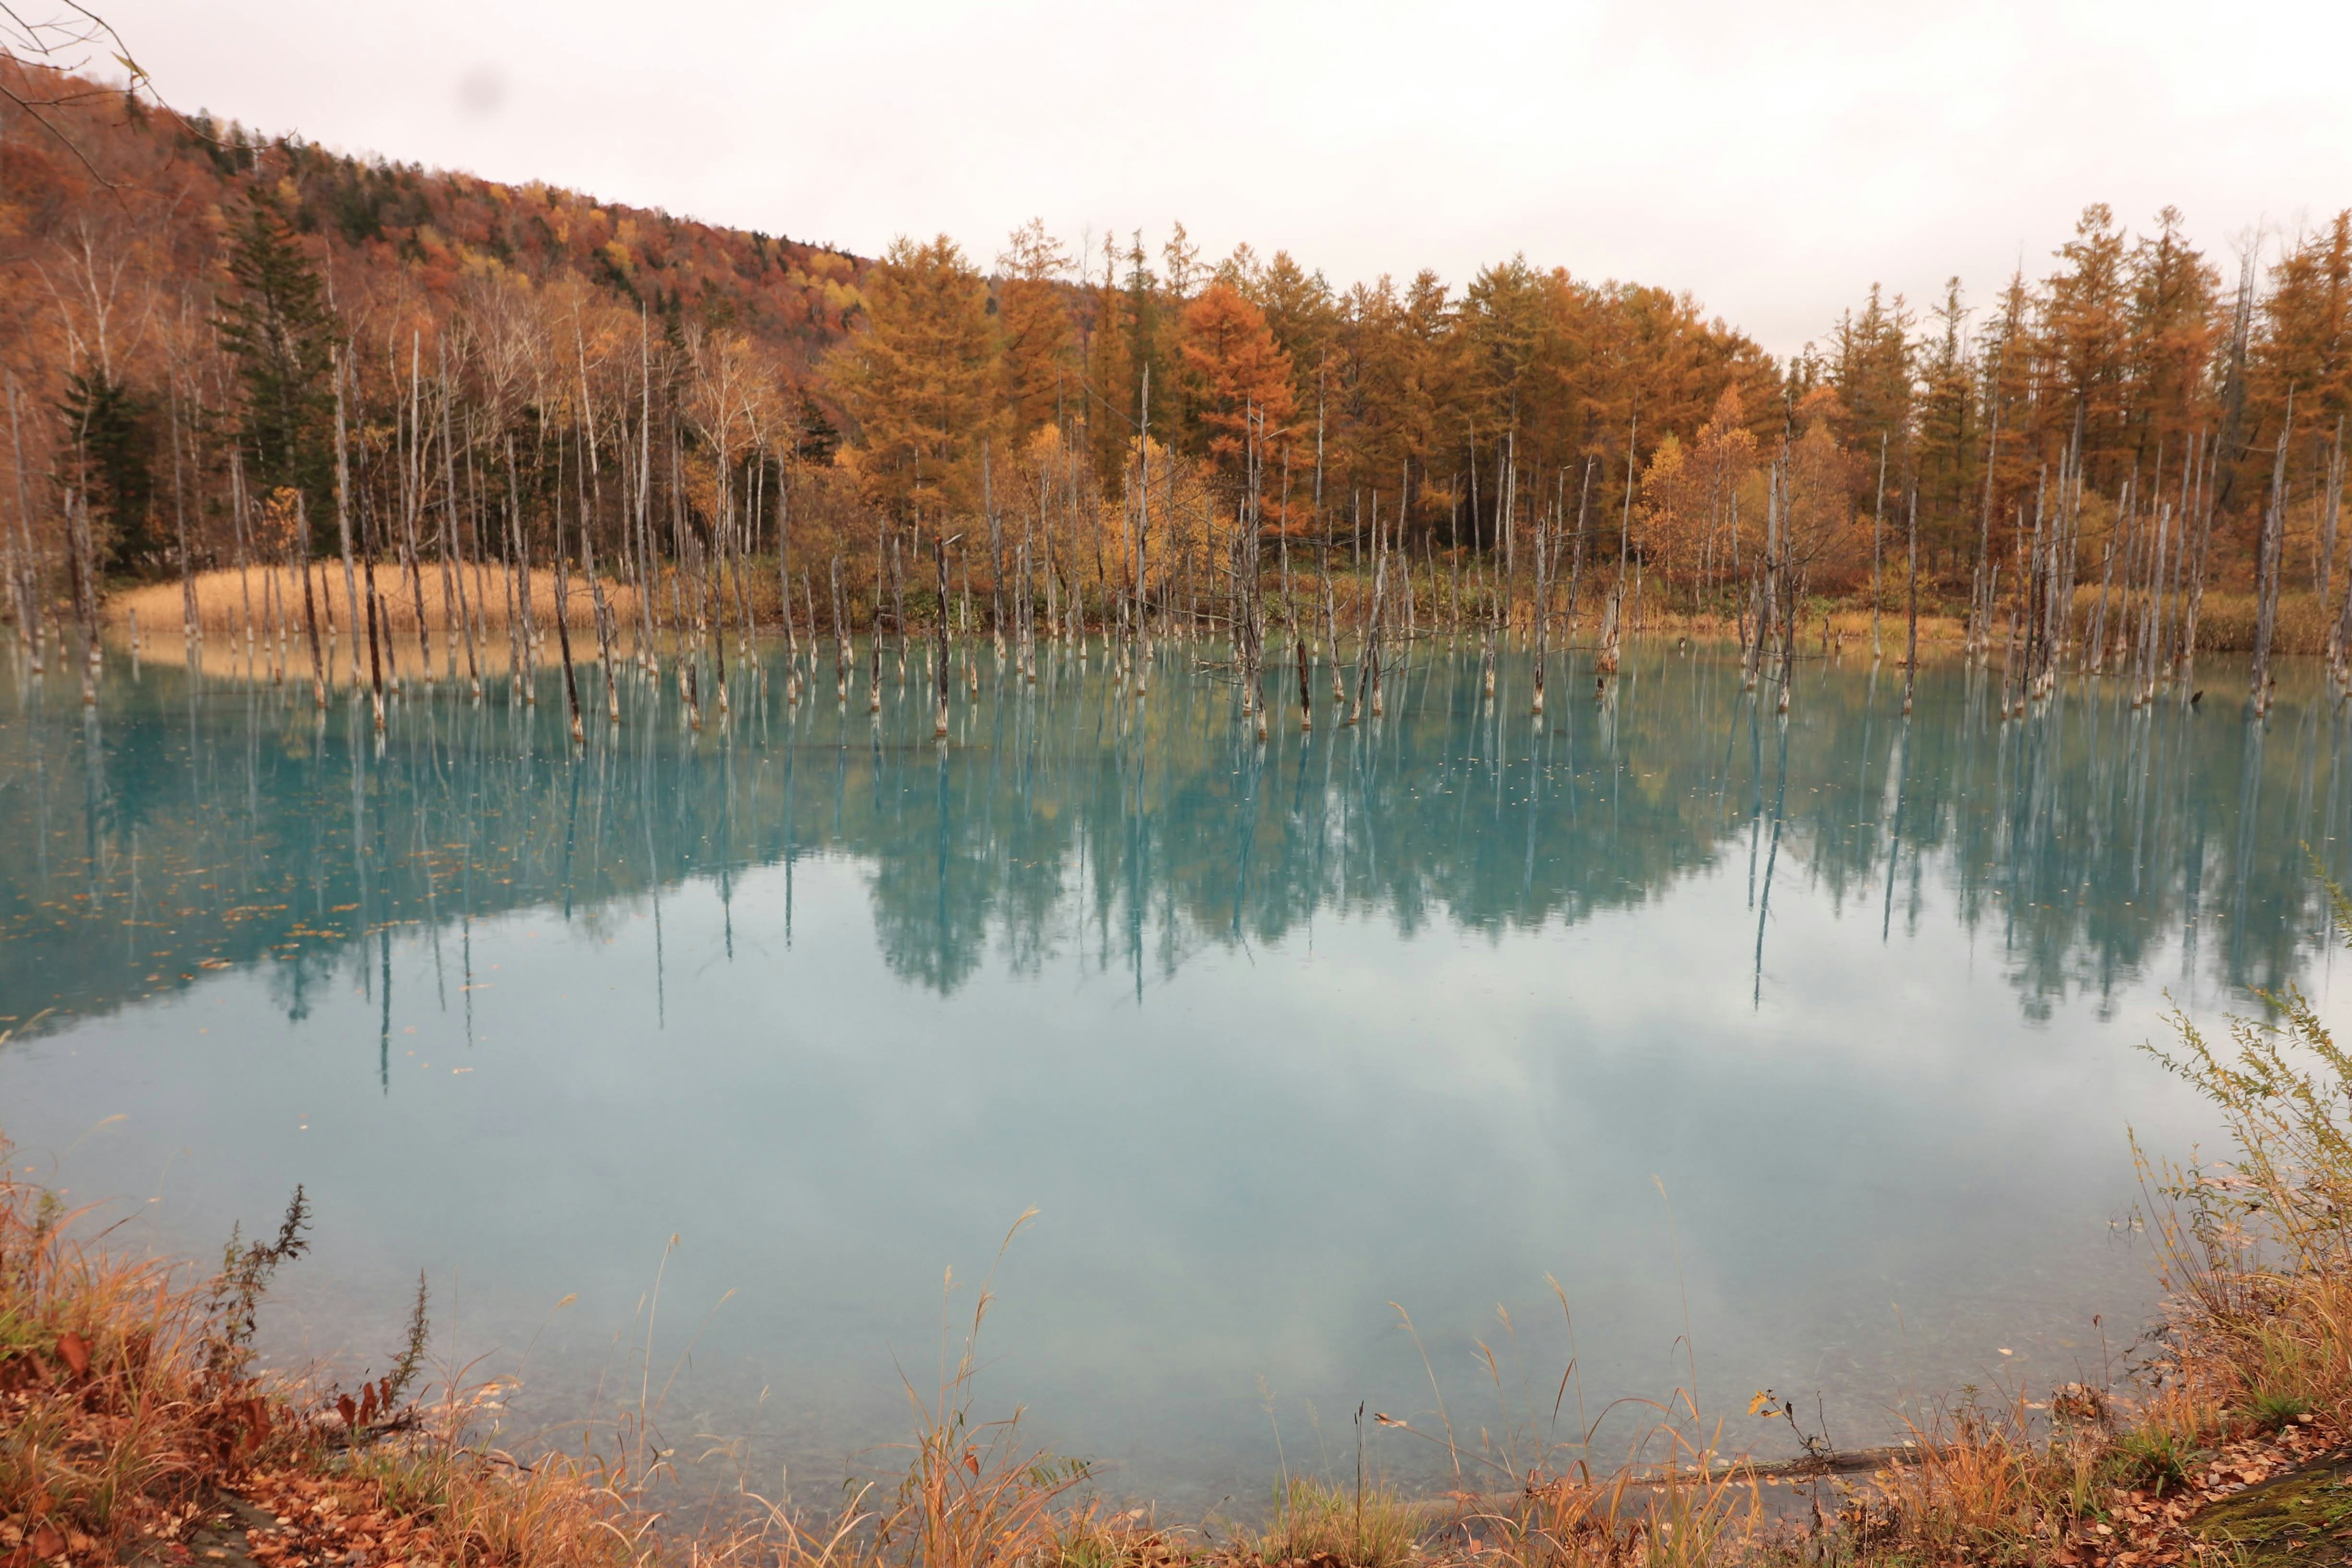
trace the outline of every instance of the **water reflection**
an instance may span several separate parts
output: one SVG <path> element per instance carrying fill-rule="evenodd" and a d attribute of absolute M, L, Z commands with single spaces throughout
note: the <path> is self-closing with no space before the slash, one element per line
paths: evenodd
<path fill-rule="evenodd" d="M 1467 1401 L 1498 1301 L 1525 1327 L 1528 1377 L 1551 1390 L 1568 1356 L 1543 1277 L 1568 1289 L 1592 1407 L 1685 1377 L 1685 1324 L 1714 1388 L 1820 1389 L 1842 1439 L 1879 1436 L 1890 1405 L 1969 1380 L 2060 1373 L 2100 1355 L 2091 1314 L 2128 1322 L 2150 1291 L 2120 1220 L 2134 1196 L 2124 1129 L 2183 1152 L 2210 1124 L 2137 1052 L 2171 994 L 2203 1013 L 2293 978 L 2325 986 L 2325 915 L 2302 845 L 2341 865 L 2344 724 L 2312 671 L 2291 671 L 2269 722 L 2076 687 L 2025 721 L 2001 724 L 1967 672 L 1927 669 L 1907 721 L 1893 670 L 1809 665 L 1786 723 L 1744 693 L 1727 659 L 1654 645 L 1606 701 L 1559 700 L 1538 726 L 1517 659 L 1486 701 L 1475 655 L 1416 653 L 1377 723 L 1301 731 L 1286 682 L 1261 744 L 1221 668 L 1166 646 L 1142 696 L 1102 656 L 1045 649 L 1033 687 L 982 652 L 976 690 L 960 663 L 949 742 L 937 744 L 919 658 L 878 714 L 739 688 L 731 722 L 690 730 L 667 683 L 630 678 L 627 723 L 571 751 L 553 680 L 534 708 L 447 694 L 397 702 L 380 741 L 362 708 L 116 660 L 97 707 L 18 678 L 0 710 L 0 1124 L 83 1191 L 129 1195 L 156 1245 L 205 1246 L 309 1182 L 323 1219 L 287 1347 L 362 1358 L 388 1334 L 416 1267 L 433 1271 L 460 1352 L 533 1344 L 534 1412 L 553 1418 L 595 1403 L 673 1232 L 658 1367 L 686 1353 L 680 1429 L 750 1435 L 761 1479 L 787 1460 L 811 1497 L 897 1425 L 897 1367 L 931 1342 L 941 1265 L 976 1275 L 1014 1214 L 1045 1210 L 1006 1267 L 995 1391 L 1034 1402 L 1042 1440 L 1123 1462 L 1122 1484 L 1181 1500 L 1257 1494 L 1275 1460 L 1261 1378 L 1287 1432 L 1364 1398 L 1402 1415 L 1429 1402 L 1419 1352 L 1386 1303 L 1409 1305 L 1442 1378 Z"/>
<path fill-rule="evenodd" d="M 708 877 L 726 906 L 745 870 L 844 854 L 866 867 L 877 936 L 895 975 L 950 995 L 991 961 L 1024 976 L 1061 961 L 1126 975 L 1139 999 L 1203 947 L 1280 942 L 1328 916 L 1377 916 L 1408 939 L 1435 921 L 1465 931 L 1530 931 L 1653 900 L 1680 879 L 1725 864 L 1739 868 L 1757 922 L 1749 974 L 1759 1002 L 1771 984 L 1773 887 L 1794 877 L 1842 912 L 1873 903 L 1883 936 L 1918 931 L 1927 883 L 1941 880 L 1968 934 L 1990 942 L 2030 1016 L 2078 992 L 2101 1000 L 2177 943 L 2184 982 L 2245 991 L 2291 979 L 2326 921 L 2303 846 L 2341 864 L 2344 726 L 2314 678 L 2284 696 L 2267 726 L 2167 700 L 2135 712 L 2114 689 L 2073 692 L 2024 723 L 1990 719 L 1982 684 L 1955 668 L 1925 672 L 1915 717 L 1900 717 L 1894 678 L 1856 666 L 1821 672 L 1785 724 L 1748 697 L 1728 663 L 1653 647 L 1611 700 L 1525 713 L 1525 668 L 1508 664 L 1496 700 L 1480 700 L 1475 658 L 1416 659 L 1381 722 L 1299 733 L 1287 690 L 1264 744 L 1235 721 L 1230 685 L 1169 647 L 1150 695 L 1139 699 L 1100 656 L 1048 658 L 1035 687 L 984 667 L 981 690 L 958 701 L 950 743 L 933 744 L 922 671 L 887 686 L 883 712 L 781 701 L 781 677 L 727 729 L 688 731 L 659 682 L 637 681 L 637 720 L 571 756 L 554 681 L 536 707 L 412 700 L 379 740 L 356 705 L 317 712 L 306 694 L 113 667 L 99 710 L 20 679 L 0 719 L 1 986 L 15 1022 L 49 1030 L 231 965 L 268 963 L 290 1017 L 362 947 L 407 927 L 460 937 L 470 920 L 543 904 L 572 919 Z"/>

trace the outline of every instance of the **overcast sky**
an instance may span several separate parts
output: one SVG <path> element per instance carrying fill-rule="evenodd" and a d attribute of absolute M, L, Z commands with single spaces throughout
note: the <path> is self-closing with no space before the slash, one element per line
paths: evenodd
<path fill-rule="evenodd" d="M 1924 306 L 1954 272 L 1982 302 L 2019 261 L 2039 273 L 2084 204 L 2103 200 L 2137 225 L 2170 202 L 2217 255 L 2261 224 L 2283 232 L 2352 204 L 2352 93 L 2344 90 L 2352 5 L 2290 0 L 2258 8 L 2155 0 L 1888 5 L 1883 0 L 1594 0 L 1470 6 L 1002 0 L 992 5 L 725 0 L 633 6 L 582 0 L 122 0 L 105 8 L 168 100 L 328 144 L 512 181 L 541 178 L 611 199 L 874 253 L 897 234 L 950 233 L 985 262 L 1031 215 L 1069 240 L 1143 226 L 1153 247 L 1179 218 L 1211 258 L 1245 239 L 1265 256 L 1284 247 L 1338 284 L 1430 267 L 1454 284 L 1517 251 L 1540 265 L 1681 289 L 1782 354 L 1820 335 L 1877 279 Z"/>

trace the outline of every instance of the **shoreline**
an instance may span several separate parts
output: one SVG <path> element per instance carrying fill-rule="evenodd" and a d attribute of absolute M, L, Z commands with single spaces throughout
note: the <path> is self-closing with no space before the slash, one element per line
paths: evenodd
<path fill-rule="evenodd" d="M 232 1245 L 222 1268 L 111 1251 L 43 1187 L 0 1178 L 0 1565 L 131 1562 L 236 1568 L 368 1568 L 372 1564 L 768 1564 L 784 1568 L 1578 1568 L 1586 1563 L 1849 1563 L 1866 1568 L 1929 1562 L 2113 1564 L 2188 1560 L 2208 1525 L 2255 1544 L 2285 1529 L 2296 1556 L 2248 1556 L 2248 1563 L 2339 1561 L 2300 1554 L 2315 1509 L 2352 1519 L 2337 1479 L 2352 1477 L 2342 1412 L 2221 1387 L 2227 1368 L 2200 1362 L 2196 1288 L 2172 1297 L 2160 1377 L 2111 1388 L 2060 1384 L 2046 1399 L 1987 1403 L 1963 1390 L 1903 1444 L 1763 1461 L 1721 1447 L 1722 1423 L 1680 1396 L 1658 1407 L 1634 1454 L 1604 1474 L 1563 1448 L 1507 1472 L 1433 1431 L 1423 1435 L 1481 1482 L 1411 1497 L 1379 1478 L 1292 1478 L 1260 1519 L 1167 1527 L 1149 1505 L 1112 1510 L 1090 1466 L 1027 1447 L 1014 1415 L 991 1421 L 971 1399 L 986 1298 L 961 1333 L 961 1356 L 919 1409 L 902 1481 L 865 1489 L 838 1515 L 792 1515 L 744 1492 L 682 1498 L 627 1425 L 520 1457 L 498 1447 L 494 1416 L 505 1383 L 429 1383 L 422 1356 L 431 1330 L 421 1287 L 406 1344 L 383 1377 L 353 1389 L 253 1369 L 253 1331 L 274 1276 L 305 1251 L 308 1217 L 299 1191 L 274 1238 Z"/>
<path fill-rule="evenodd" d="M 416 601 L 421 589 L 425 632 L 446 639 L 472 621 L 486 667 L 502 658 L 515 601 L 502 567 L 422 564 L 415 586 L 406 584 L 397 561 L 376 563 L 388 632 L 405 648 L 418 639 Z M 300 575 L 290 566 L 256 566 L 200 571 L 189 585 L 197 602 L 201 640 L 231 652 L 250 624 L 257 646 L 282 630 L 290 678 L 308 679 L 309 656 L 299 596 Z M 184 642 L 184 592 L 177 578 L 111 586 L 100 606 L 100 622 L 108 634 L 126 634 L 134 623 L 146 658 L 167 658 Z M 1869 595 L 1860 592 L 1804 601 L 1796 619 L 1798 656 L 1867 654 L 1873 616 Z M 1720 608 L 1675 602 L 1663 591 L 1634 605 L 1625 627 L 1630 637 L 1691 637 L 1736 640 L 1739 617 Z M 2251 589 L 2212 587 L 2205 593 L 2198 622 L 2198 654 L 2250 652 L 2255 635 L 2255 596 Z M 2273 651 L 2283 655 L 2323 656 L 2338 613 L 2300 587 L 2281 593 Z M 775 638 L 782 623 L 775 562 L 772 555 L 744 561 L 739 577 L 722 584 L 730 602 L 720 622 L 747 604 L 758 637 Z M 599 578 L 617 657 L 634 657 L 642 623 L 637 587 L 622 578 Z M 1921 651 L 1956 658 L 1965 638 L 1964 613 L 1940 598 L 1919 608 Z M 576 664 L 595 660 L 595 604 L 589 582 L 575 572 L 566 599 Z M 1428 594 L 1413 640 L 1426 642 L 1454 637 L 1445 574 L 1422 573 L 1415 583 Z M 320 640 L 350 641 L 340 562 L 314 562 L 312 583 L 326 585 Z M 1878 604 L 1879 638 L 1885 661 L 1899 668 L 1906 633 L 1905 605 L 1890 589 Z M 550 645 L 557 595 L 554 572 L 537 566 L 529 571 L 531 619 L 540 638 Z M 1333 574 L 1343 641 L 1352 635 L 1372 588 L 1369 578 L 1351 573 Z M 1561 649 L 1600 626 L 1604 605 L 1594 599 L 1571 616 L 1564 605 L 1551 612 Z M 845 598 L 852 636 L 871 636 L 889 623 L 868 586 Z M 985 605 L 967 584 L 956 606 L 955 641 L 990 638 Z M 917 584 L 908 598 L 908 638 L 930 637 L 937 596 Z M 2078 585 L 2068 626 L 2088 628 L 2097 613 L 2099 589 Z M 656 578 L 656 642 L 675 642 L 680 635 Z M 812 645 L 831 640 L 830 622 L 811 626 L 796 599 L 795 636 Z M 1527 606 L 1514 601 L 1509 641 L 1524 647 L 1532 638 Z M 73 625 L 64 606 L 51 606 L 43 622 L 50 636 L 67 637 Z M 1098 615 L 1085 623 L 1090 635 L 1109 635 L 1117 619 Z M 467 595 L 464 618 L 453 616 L 457 578 Z M 2108 618 L 2121 631 L 2124 607 L 2119 597 L 2108 605 Z M 1998 637 L 1981 657 L 1998 666 L 2002 644 Z M 2084 663 L 2081 637 L 2068 637 L 2077 668 Z M 1389 625 L 1382 640 L 1397 640 L 1402 629 Z M 1465 640 L 1475 640 L 1475 622 L 1460 631 Z M 1265 597 L 1278 605 L 1280 593 L 1270 585 Z M 678 581 L 677 568 L 665 567 L 662 575 Z"/>

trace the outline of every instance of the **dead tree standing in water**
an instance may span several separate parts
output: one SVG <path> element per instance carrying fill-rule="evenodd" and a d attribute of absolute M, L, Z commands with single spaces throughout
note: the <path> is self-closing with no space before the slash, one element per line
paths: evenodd
<path fill-rule="evenodd" d="M 948 611 L 949 591 L 946 553 L 950 539 L 942 533 L 935 536 L 938 606 L 936 616 L 936 686 L 935 738 L 944 740 L 949 734 L 950 673 Z"/>
<path fill-rule="evenodd" d="M 1909 489 L 1906 503 L 1907 567 L 1906 613 L 1906 644 L 1903 710 L 1907 716 L 1912 710 L 1918 654 L 1917 627 L 1917 498 L 1916 479 Z"/>
<path fill-rule="evenodd" d="M 850 651 L 842 588 L 839 554 L 832 556 L 830 572 L 832 618 L 835 653 L 836 690 L 837 701 L 845 706 L 850 663 Z"/>
<path fill-rule="evenodd" d="M 2276 445 L 2272 481 L 2262 519 L 2257 554 L 2257 580 L 2258 600 L 2250 702 L 2257 717 L 2267 714 L 2273 686 L 2270 666 L 2277 608 L 2286 484 L 2288 434 L 2292 427 L 2294 392 L 2290 388 L 2285 416 Z"/>

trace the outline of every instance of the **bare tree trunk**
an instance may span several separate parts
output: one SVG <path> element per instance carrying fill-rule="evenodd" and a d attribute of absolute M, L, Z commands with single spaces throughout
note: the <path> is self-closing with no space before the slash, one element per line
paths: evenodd
<path fill-rule="evenodd" d="M 1916 479 L 1909 489 L 1906 503 L 1907 566 L 1906 604 L 1906 645 L 1903 709 L 1906 716 L 1912 711 L 1918 657 L 1917 621 L 1917 504 Z"/>
<path fill-rule="evenodd" d="M 1292 638 L 1298 685 L 1300 706 L 1300 728 L 1302 732 L 1311 731 L 1313 725 L 1307 638 L 1298 636 L 1294 628 Z"/>
<path fill-rule="evenodd" d="M 938 607 L 935 618 L 936 677 L 935 738 L 944 740 L 949 733 L 950 675 L 950 665 L 949 592 L 946 555 L 948 540 L 943 530 L 935 530 L 935 548 Z"/>
<path fill-rule="evenodd" d="M 2319 578 L 2319 598 L 2323 605 L 2332 595 L 2332 584 L 2344 475 L 2345 444 L 2345 417 L 2339 412 L 2336 438 L 2327 470 L 2328 497 L 2324 512 L 2322 548 Z"/>
<path fill-rule="evenodd" d="M 990 565 L 992 574 L 991 604 L 991 621 L 993 639 L 1000 660 L 1005 652 L 1004 563 L 1001 518 L 993 501 L 992 462 L 989 444 L 983 440 L 982 458 L 983 507 L 989 533 Z"/>
<path fill-rule="evenodd" d="M 512 677 L 526 706 L 536 706 L 535 664 L 537 630 L 530 563 L 520 497 L 512 435 L 506 439 L 506 458 L 509 547 L 509 578 L 516 583 L 512 633 L 516 653 Z"/>
<path fill-rule="evenodd" d="M 2274 632 L 2286 485 L 2288 434 L 2292 427 L 2294 395 L 2290 389 L 2285 418 L 2276 444 L 2272 481 L 2262 520 L 2257 555 L 2257 614 L 2250 702 L 2257 717 L 2268 713 L 2272 687 L 2270 660 Z"/>
<path fill-rule="evenodd" d="M 562 663 L 572 739 L 575 746 L 584 745 L 584 731 L 578 693 L 573 655 L 569 636 L 569 595 L 568 558 L 562 545 L 559 523 L 556 540 L 555 564 L 555 615 L 561 659 Z"/>
<path fill-rule="evenodd" d="M 347 622 L 352 637 L 352 679 L 355 687 L 362 678 L 359 640 L 362 612 L 352 552 L 346 406 L 347 352 L 338 348 L 332 366 L 335 384 L 337 517 L 347 595 Z"/>
<path fill-rule="evenodd" d="M 444 569 L 454 581 L 456 612 L 462 634 L 472 698 L 478 702 L 483 695 L 475 620 L 475 605 L 470 602 L 465 573 L 465 538 L 460 523 L 460 495 L 456 478 L 454 394 L 448 376 L 446 344 L 441 351 L 440 370 L 441 395 L 441 436 L 444 489 Z"/>
<path fill-rule="evenodd" d="M 778 460 L 777 492 L 777 543 L 780 605 L 786 635 L 787 670 L 786 698 L 789 705 L 797 706 L 801 689 L 801 650 L 791 592 L 788 549 L 790 477 L 785 456 L 780 453 Z M 811 626 L 812 646 L 815 636 L 814 622 Z"/>
<path fill-rule="evenodd" d="M 1883 596 L 1881 566 L 1884 499 L 1888 449 L 1888 433 L 1882 430 L 1881 455 L 1877 487 L 1874 498 L 1871 630 L 1873 661 L 1876 662 L 1883 657 L 1880 635 L 1881 601 Z"/>
<path fill-rule="evenodd" d="M 381 627 L 380 599 L 375 584 L 373 542 L 371 538 L 363 553 L 364 584 L 366 594 L 366 631 L 373 727 L 379 734 L 385 729 L 381 637 L 385 628 Z"/>
<path fill-rule="evenodd" d="M 247 547 L 247 506 L 242 475 L 241 450 L 233 447 L 231 450 L 231 479 L 233 539 L 242 604 L 246 668 L 249 679 L 253 670 L 256 641 Z"/>
<path fill-rule="evenodd" d="M 193 581 L 192 560 L 187 532 L 182 437 L 183 425 L 176 374 L 173 379 L 173 393 L 166 410 L 172 434 L 173 504 L 176 549 L 182 588 L 184 620 L 184 639 L 190 650 L 192 668 L 194 663 L 194 652 L 200 640 L 198 603 Z"/>
<path fill-rule="evenodd" d="M 10 417 L 18 524 L 21 534 L 21 552 L 18 563 L 21 601 L 19 632 L 27 654 L 30 673 L 38 676 L 44 671 L 42 595 L 40 559 L 33 530 L 18 409 L 18 389 L 13 374 L 6 381 L 6 395 Z"/>
<path fill-rule="evenodd" d="M 66 504 L 68 539 L 68 560 L 77 624 L 82 638 L 81 694 L 84 706 L 96 705 L 100 657 L 97 621 L 98 589 L 89 504 L 86 493 L 68 489 Z"/>
<path fill-rule="evenodd" d="M 1596 465 L 1595 458 L 1588 455 L 1580 485 L 1580 500 L 1568 595 L 1568 636 L 1572 643 L 1579 622 L 1580 611 L 1580 579 L 1586 551 L 1588 505 L 1592 477 Z"/>
<path fill-rule="evenodd" d="M 851 653 L 840 569 L 840 556 L 836 553 L 831 560 L 831 604 L 835 658 L 837 700 L 845 706 Z"/>
<path fill-rule="evenodd" d="M 1332 698 L 1335 709 L 1345 703 L 1346 694 L 1341 670 L 1340 643 L 1336 611 L 1336 598 L 1331 578 L 1328 571 L 1324 574 L 1324 600 L 1329 651 Z"/>
<path fill-rule="evenodd" d="M 1538 521 L 1534 575 L 1534 602 L 1532 613 L 1533 668 L 1532 712 L 1537 717 L 1543 715 L 1545 700 L 1546 669 L 1548 659 L 1549 602 L 1550 584 L 1549 576 L 1549 540 L 1553 526 L 1539 510 Z"/>
<path fill-rule="evenodd" d="M 304 621 L 310 650 L 316 706 L 322 711 L 327 705 L 328 697 L 325 658 L 321 646 L 310 571 L 310 530 L 306 501 L 298 489 L 297 507 L 298 561 L 304 591 Z"/>
<path fill-rule="evenodd" d="M 583 574 L 589 585 L 605 696 L 608 725 L 619 725 L 621 716 L 612 645 L 612 625 L 594 552 L 592 523 L 601 513 L 601 458 L 595 429 L 593 407 L 582 340 L 579 344 L 583 424 L 587 461 L 581 498 L 580 538 L 582 542 Z"/>
<path fill-rule="evenodd" d="M 406 419 L 408 451 L 403 467 L 402 550 L 418 627 L 421 675 L 428 688 L 432 679 L 429 629 L 423 595 L 417 532 L 423 500 L 425 454 L 421 417 L 421 333 L 412 333 L 411 394 Z"/>

